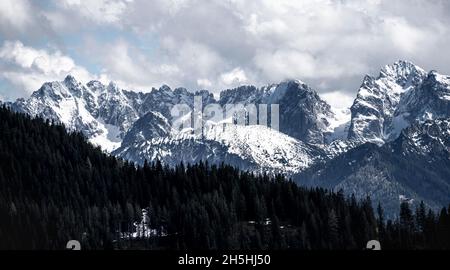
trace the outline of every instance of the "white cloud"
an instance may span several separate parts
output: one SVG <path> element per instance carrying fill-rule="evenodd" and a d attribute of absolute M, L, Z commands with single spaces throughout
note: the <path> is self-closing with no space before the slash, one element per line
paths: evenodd
<path fill-rule="evenodd" d="M 238 67 L 227 73 L 223 73 L 220 77 L 222 82 L 226 85 L 230 86 L 234 85 L 239 85 L 247 82 L 247 77 L 244 71 L 239 67 Z"/>
<path fill-rule="evenodd" d="M 116 23 L 120 21 L 125 12 L 129 5 L 133 3 L 133 0 L 59 0 L 59 4 L 63 6 L 63 8 L 71 10 L 72 12 L 76 12 L 80 13 L 83 17 L 89 20 L 99 23 Z"/>
<path fill-rule="evenodd" d="M 49 52 L 45 50 L 40 50 L 26 46 L 19 41 L 6 41 L 0 48 L 0 78 L 4 79 L 14 86 L 16 91 L 13 93 L 7 93 L 11 96 L 7 98 L 13 98 L 19 96 L 27 95 L 36 90 L 41 86 L 43 82 L 49 81 L 60 80 L 69 74 L 72 74 L 80 80 L 86 82 L 97 77 L 88 72 L 85 68 L 79 66 L 69 57 L 64 55 L 59 51 Z"/>
<path fill-rule="evenodd" d="M 214 50 L 204 44 L 200 42 L 184 41 L 185 42 L 175 41 L 176 45 L 173 47 L 169 47 L 169 53 L 171 60 L 175 62 L 184 67 L 186 73 L 190 73 L 189 76 L 205 76 L 210 75 L 215 73 L 213 72 L 220 72 L 220 70 L 224 68 L 224 61 L 218 53 Z M 165 47 L 166 50 L 168 47 Z"/>
<path fill-rule="evenodd" d="M 387 18 L 384 23 L 384 27 L 392 42 L 399 50 L 411 54 L 418 53 L 420 49 L 424 44 L 423 43 L 432 38 L 427 31 L 424 30 L 409 24 L 405 19 L 401 18 Z"/>
<path fill-rule="evenodd" d="M 44 1 L 18 0 L 2 0 L 0 3 L 0 43 L 8 39 L 12 40 L 19 39 L 31 41 L 40 40 L 54 40 L 56 37 L 56 33 L 49 26 L 49 21 L 45 18 L 43 9 L 39 8 L 45 5 Z"/>
<path fill-rule="evenodd" d="M 432 2 L 399 0 L 392 4 L 376 0 L 352 0 L 336 1 L 332 0 L 296 1 L 282 0 L 278 1 L 262 0 L 199 1 L 197 0 L 167 3 L 157 0 L 151 2 L 136 0 L 123 22 L 138 33 L 153 33 L 160 37 L 163 50 L 158 53 L 168 61 L 176 63 L 182 72 L 181 83 L 188 86 L 199 85 L 198 78 L 207 79 L 215 90 L 227 85 L 229 80 L 223 80 L 222 76 L 237 66 L 246 73 L 246 79 L 240 81 L 260 85 L 290 78 L 304 79 L 313 83 L 320 81 L 316 86 L 327 85 L 322 91 L 329 92 L 337 87 L 332 84 L 339 80 L 349 82 L 344 89 L 348 92 L 354 92 L 358 86 L 354 84 L 356 76 L 360 81 L 365 73 L 376 73 L 380 67 L 400 58 L 411 60 L 431 68 L 437 63 L 446 64 L 437 54 L 431 52 L 448 45 L 441 41 L 450 39 L 443 33 L 448 33 L 448 15 L 441 11 L 446 4 L 441 1 Z M 176 5 L 173 12 L 167 6 Z M 436 33 L 441 33 L 438 37 L 430 38 Z M 321 83 L 329 80 L 328 84 Z"/>
<path fill-rule="evenodd" d="M 86 43 L 84 50 L 88 51 L 88 56 L 96 59 L 99 65 L 103 67 L 101 74 L 107 74 L 107 77 L 117 82 L 118 84 L 131 90 L 148 91 L 153 87 L 158 87 L 164 84 L 168 84 L 172 86 L 183 86 L 178 79 L 182 78 L 183 74 L 177 63 L 171 62 L 166 62 L 159 58 L 155 60 L 151 59 L 138 48 L 134 46 L 124 39 L 119 39 L 106 45 L 95 40 L 91 40 Z"/>
<path fill-rule="evenodd" d="M 353 95 L 347 94 L 343 91 L 331 91 L 333 92 L 329 92 L 320 94 L 320 97 L 333 107 L 337 109 L 345 109 L 350 107 L 353 103 L 355 97 Z"/>
<path fill-rule="evenodd" d="M 0 3 L 0 27 L 5 26 L 11 26 L 17 30 L 21 31 L 25 29 L 25 28 L 31 21 L 31 14 L 30 6 L 27 0 L 2 0 Z"/>
<path fill-rule="evenodd" d="M 209 88 L 213 85 L 211 81 L 207 79 L 198 79 L 197 81 L 197 85 L 202 88 Z"/>
<path fill-rule="evenodd" d="M 70 57 L 64 56 L 58 51 L 51 54 L 43 50 L 37 50 L 30 47 L 24 46 L 20 41 L 12 42 L 7 41 L 3 45 L 0 51 L 0 58 L 11 63 L 19 66 L 26 69 L 32 69 L 32 68 L 47 74 L 52 73 L 58 74 L 62 72 L 67 72 L 73 69 L 75 65 L 73 61 Z"/>

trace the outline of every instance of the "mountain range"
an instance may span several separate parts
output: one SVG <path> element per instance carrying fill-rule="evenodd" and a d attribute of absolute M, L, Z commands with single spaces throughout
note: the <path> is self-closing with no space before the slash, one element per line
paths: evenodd
<path fill-rule="evenodd" d="M 407 200 L 413 203 L 424 201 L 428 206 L 436 209 L 450 202 L 450 125 L 450 78 L 435 71 L 427 72 L 408 61 L 399 61 L 383 68 L 378 76 L 365 76 L 348 114 L 342 114 L 325 102 L 313 88 L 298 80 L 291 80 L 262 87 L 244 86 L 223 91 L 218 98 L 206 90 L 191 92 L 184 88 L 172 89 L 165 85 L 146 93 L 123 90 L 113 83 L 105 85 L 97 81 L 82 84 L 69 74 L 64 81 L 46 83 L 30 97 L 6 104 L 15 110 L 61 123 L 70 130 L 82 132 L 93 144 L 116 156 L 141 164 L 148 160 L 161 160 L 165 165 L 173 166 L 180 163 L 196 163 L 202 160 L 213 164 L 226 163 L 257 173 L 284 173 L 299 183 L 310 186 L 321 186 L 336 190 L 342 189 L 348 194 L 354 194 L 359 197 L 371 196 L 373 201 L 382 203 L 392 213 L 398 212 L 399 201 Z M 192 108 L 195 96 L 201 96 L 204 107 L 210 104 L 279 104 L 280 121 L 278 130 L 260 125 L 226 125 L 210 122 L 200 135 L 189 130 L 177 131 L 172 128 L 171 110 L 175 104 L 186 104 Z M 196 115 L 186 114 L 187 119 L 195 120 Z"/>

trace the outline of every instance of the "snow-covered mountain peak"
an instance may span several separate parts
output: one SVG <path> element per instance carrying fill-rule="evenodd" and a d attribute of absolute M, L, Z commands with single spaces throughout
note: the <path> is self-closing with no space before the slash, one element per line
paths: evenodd
<path fill-rule="evenodd" d="M 423 83 L 423 90 L 427 90 L 436 95 L 440 98 L 446 100 L 450 100 L 450 76 L 446 75 L 442 75 L 438 73 L 435 71 L 431 71 L 426 78 Z"/>
<path fill-rule="evenodd" d="M 77 86 L 79 83 L 74 76 L 69 74 L 65 77 L 64 82 L 67 86 Z"/>
<path fill-rule="evenodd" d="M 264 92 L 254 86 L 243 85 L 233 89 L 228 89 L 220 92 L 219 102 L 221 105 L 242 103 L 246 104 L 251 103 L 260 102 Z"/>
<path fill-rule="evenodd" d="M 181 87 L 174 89 L 174 93 L 177 95 L 189 95 L 189 91 L 185 88 Z"/>
<path fill-rule="evenodd" d="M 138 119 L 140 115 L 133 106 L 139 103 L 137 95 L 130 95 L 130 99 L 125 95 L 124 91 L 120 89 L 113 82 L 107 86 L 97 81 L 92 81 L 85 85 L 77 81 L 75 77 L 69 75 L 63 81 L 59 81 L 44 83 L 40 89 L 33 93 L 29 99 L 20 99 L 11 105 L 14 109 L 31 115 L 38 116 L 64 124 L 69 130 L 80 131 L 95 144 L 101 146 L 104 150 L 111 151 L 120 146 L 121 139 L 132 123 Z"/>
<path fill-rule="evenodd" d="M 404 126 L 404 122 L 400 119 L 394 119 L 394 115 L 402 100 L 406 96 L 410 95 L 411 91 L 419 87 L 427 77 L 427 73 L 421 68 L 408 61 L 399 61 L 384 67 L 381 71 L 379 77 L 375 78 L 367 75 L 364 79 L 356 98 L 351 108 L 352 116 L 352 120 L 348 135 L 349 139 L 380 144 L 383 144 L 385 141 L 395 139 Z"/>
<path fill-rule="evenodd" d="M 245 85 L 232 89 L 228 89 L 220 93 L 220 104 L 231 104 L 242 103 L 244 104 L 255 103 L 276 104 L 280 102 L 287 94 L 301 96 L 305 94 L 316 95 L 315 91 L 303 82 L 299 80 L 286 80 L 276 84 L 271 84 L 258 88 L 252 85 Z"/>
<path fill-rule="evenodd" d="M 202 98 L 213 97 L 213 94 L 211 93 L 207 90 L 198 90 L 200 91 L 196 91 L 195 94 L 196 95 L 204 97 Z M 186 93 L 185 94 L 189 92 L 185 89 L 183 90 L 186 90 L 182 93 Z"/>
<path fill-rule="evenodd" d="M 157 90 L 160 92 L 167 92 L 165 93 L 169 92 L 172 92 L 172 90 L 169 86 L 164 84 L 165 85 L 163 85 Z"/>
<path fill-rule="evenodd" d="M 301 95 L 309 94 L 312 95 L 316 95 L 316 92 L 306 84 L 299 80 L 287 80 L 275 85 L 271 85 L 265 88 L 267 91 L 267 97 L 268 103 L 277 103 L 281 100 L 288 94 L 293 94 L 295 93 Z"/>
<path fill-rule="evenodd" d="M 64 80 L 63 82 L 64 84 L 73 96 L 80 97 L 86 92 L 86 87 L 81 83 L 78 81 L 77 81 L 75 77 L 71 75 L 68 75 Z"/>
<path fill-rule="evenodd" d="M 390 65 L 386 65 L 380 72 L 380 78 L 387 78 L 392 80 L 403 87 L 410 85 L 415 85 L 419 83 L 426 76 L 427 72 L 421 68 L 412 63 L 412 62 L 400 60 Z"/>
<path fill-rule="evenodd" d="M 42 85 L 40 89 L 32 93 L 31 97 L 37 99 L 47 99 L 49 98 L 57 101 L 69 96 L 70 94 L 65 86 L 60 82 L 47 82 Z"/>
<path fill-rule="evenodd" d="M 278 85 L 278 86 L 285 85 L 295 85 L 300 88 L 304 89 L 308 89 L 307 84 L 299 79 L 288 79 L 281 81 Z"/>
<path fill-rule="evenodd" d="M 450 86 L 450 76 L 446 75 L 439 74 L 437 71 L 433 70 L 429 72 L 426 78 L 427 83 L 432 82 L 430 83 L 435 83 L 439 85 L 446 86 Z"/>
<path fill-rule="evenodd" d="M 79 82 L 72 76 L 68 75 L 63 81 L 57 81 L 44 83 L 39 90 L 35 91 L 30 97 L 44 100 L 48 100 L 46 101 L 52 100 L 55 102 L 61 101 L 61 100 L 74 97 L 81 97 L 86 90 L 86 87 Z"/>
<path fill-rule="evenodd" d="M 376 80 L 377 79 L 372 76 L 368 74 L 366 74 L 363 79 L 361 86 L 365 86 L 372 85 Z"/>
<path fill-rule="evenodd" d="M 87 83 L 87 87 L 92 91 L 96 93 L 98 93 L 103 92 L 106 88 L 106 87 L 102 82 L 95 80 L 94 80 Z"/>

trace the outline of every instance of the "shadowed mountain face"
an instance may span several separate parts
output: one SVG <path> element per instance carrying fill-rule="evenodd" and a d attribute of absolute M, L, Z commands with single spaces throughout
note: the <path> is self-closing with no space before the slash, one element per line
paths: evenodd
<path fill-rule="evenodd" d="M 307 143 L 318 144 L 324 144 L 325 140 L 324 137 L 330 126 L 330 122 L 335 116 L 331 109 L 330 105 L 323 101 L 315 91 L 303 82 L 297 81 L 287 81 L 282 83 L 265 87 L 258 89 L 252 86 L 245 86 L 230 90 L 227 90 L 221 93 L 219 102 L 221 105 L 230 104 L 280 104 L 280 132 Z"/>
<path fill-rule="evenodd" d="M 445 204 L 448 191 L 446 176 L 450 176 L 447 170 L 446 149 L 438 147 L 438 141 L 429 140 L 421 141 L 421 148 L 412 140 L 421 134 L 427 137 L 438 125 L 442 135 L 448 130 L 445 124 L 450 116 L 450 78 L 433 71 L 429 73 L 409 62 L 400 61 L 383 68 L 377 77 L 366 76 L 350 109 L 351 117 L 343 120 L 311 87 L 300 81 L 287 81 L 259 88 L 252 86 L 244 86 L 223 91 L 217 100 L 206 90 L 193 93 L 183 88 L 173 89 L 165 85 L 146 93 L 122 90 L 115 84 L 104 85 L 96 80 L 83 85 L 70 75 L 64 81 L 46 83 L 28 99 L 20 99 L 10 105 L 14 110 L 62 123 L 70 130 L 80 131 L 93 143 L 113 154 L 140 164 L 158 159 L 167 165 L 174 166 L 180 162 L 191 163 L 206 161 L 215 164 L 223 162 L 254 172 L 282 173 L 296 178 L 299 182 L 314 186 L 323 186 L 335 189 L 343 188 L 348 194 L 354 193 L 361 197 L 368 195 L 394 209 L 398 207 L 400 198 L 413 198 L 416 202 L 423 199 L 429 206 L 436 207 Z M 191 129 L 175 130 L 170 112 L 176 104 L 185 104 L 193 109 L 195 96 L 201 96 L 203 107 L 216 103 L 224 107 L 228 104 L 259 105 L 268 103 L 269 112 L 272 104 L 279 104 L 279 131 L 263 126 L 231 126 L 202 119 L 205 126 L 201 135 L 194 134 Z M 187 113 L 184 117 L 191 123 L 197 115 Z M 268 114 L 269 127 L 272 122 Z"/>
<path fill-rule="evenodd" d="M 418 204 L 422 201 L 426 202 L 428 206 L 436 210 L 450 202 L 450 118 L 439 120 L 429 120 L 422 123 L 416 123 L 402 132 L 399 138 L 382 146 L 367 143 L 357 147 L 329 161 L 313 166 L 295 177 L 298 183 L 309 186 L 321 186 L 336 190 L 342 189 L 349 193 L 353 193 L 360 197 L 370 196 L 377 202 L 383 204 L 388 213 L 395 213 L 399 211 L 398 201 L 407 198 L 412 204 Z"/>

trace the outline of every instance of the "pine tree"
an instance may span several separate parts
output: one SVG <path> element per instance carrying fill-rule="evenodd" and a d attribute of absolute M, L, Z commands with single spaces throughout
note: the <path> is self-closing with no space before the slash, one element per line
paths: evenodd
<path fill-rule="evenodd" d="M 419 206 L 416 210 L 416 214 L 415 215 L 416 219 L 417 229 L 422 232 L 423 232 L 425 227 L 426 213 L 426 209 L 425 205 L 423 201 L 422 200 Z"/>
<path fill-rule="evenodd" d="M 414 230 L 414 219 L 409 203 L 405 202 L 402 202 L 400 208 L 400 225 L 402 229 L 408 232 L 413 232 Z"/>
<path fill-rule="evenodd" d="M 385 229 L 385 223 L 384 212 L 382 207 L 380 203 L 379 203 L 377 207 L 377 214 L 378 222 L 377 220 L 378 226 L 378 233 L 381 239 L 382 238 L 384 237 Z"/>
<path fill-rule="evenodd" d="M 339 240 L 339 231 L 338 218 L 334 209 L 333 208 L 330 212 L 329 210 L 328 221 L 329 243 L 331 248 L 335 248 L 338 246 Z"/>

